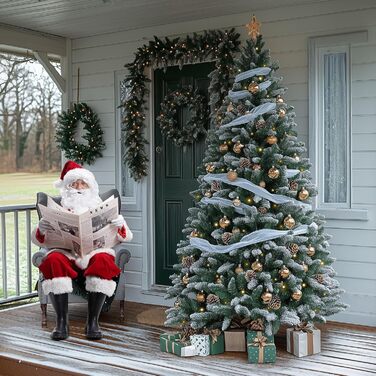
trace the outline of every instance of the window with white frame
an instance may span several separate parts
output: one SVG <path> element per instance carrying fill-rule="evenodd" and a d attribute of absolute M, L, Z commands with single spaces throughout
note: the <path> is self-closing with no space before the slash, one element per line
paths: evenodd
<path fill-rule="evenodd" d="M 318 67 L 318 94 L 317 92 L 318 104 L 317 108 L 318 114 L 318 120 L 317 124 L 319 136 L 319 165 L 321 170 L 319 174 L 319 179 L 321 191 L 320 200 L 320 206 L 350 207 L 350 194 L 351 188 L 350 183 L 351 171 L 350 167 L 351 163 L 350 138 L 351 138 L 349 109 L 350 97 L 349 46 L 339 46 L 337 47 L 325 47 L 319 48 L 318 55 L 319 62 Z"/>

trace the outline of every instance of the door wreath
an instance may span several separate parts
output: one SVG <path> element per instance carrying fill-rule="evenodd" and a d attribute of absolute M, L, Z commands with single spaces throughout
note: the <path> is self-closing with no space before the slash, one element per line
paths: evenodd
<path fill-rule="evenodd" d="M 178 89 L 168 94 L 167 94 L 161 104 L 161 111 L 157 119 L 159 125 L 164 136 L 174 142 L 177 146 L 181 146 L 191 144 L 201 136 L 206 135 L 207 131 L 209 116 L 209 110 L 206 98 L 196 89 L 194 91 L 192 87 Z M 177 120 L 176 116 L 178 109 L 186 106 L 190 112 L 190 118 L 184 125 L 182 129 L 177 126 Z"/>

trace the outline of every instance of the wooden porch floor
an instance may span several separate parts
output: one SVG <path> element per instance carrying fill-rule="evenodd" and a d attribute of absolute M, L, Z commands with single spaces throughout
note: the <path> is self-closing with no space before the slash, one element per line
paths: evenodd
<path fill-rule="evenodd" d="M 284 330 L 276 337 L 277 355 L 276 365 L 248 365 L 245 353 L 227 353 L 220 355 L 206 357 L 180 358 L 175 355 L 159 352 L 159 334 L 165 330 L 161 327 L 141 324 L 135 319 L 138 314 L 153 307 L 146 305 L 126 302 L 126 321 L 120 324 L 118 307 L 115 303 L 110 312 L 102 316 L 101 325 L 105 335 L 104 339 L 98 342 L 88 341 L 82 333 L 86 316 L 86 305 L 70 304 L 70 336 L 68 340 L 57 342 L 50 340 L 49 335 L 54 323 L 53 307 L 48 307 L 48 328 L 40 328 L 40 305 L 25 306 L 0 312 L 0 375 L 5 376 L 15 375 L 42 376 L 67 375 L 170 375 L 176 376 L 185 375 L 299 375 L 342 375 L 355 376 L 376 374 L 376 328 L 364 328 L 344 326 L 337 324 L 328 324 L 322 328 L 322 353 L 313 356 L 302 358 L 297 358 L 286 352 Z"/>

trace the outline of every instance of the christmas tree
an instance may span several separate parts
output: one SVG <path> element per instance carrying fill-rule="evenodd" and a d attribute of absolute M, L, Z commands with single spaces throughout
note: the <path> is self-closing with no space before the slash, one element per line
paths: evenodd
<path fill-rule="evenodd" d="M 334 260 L 329 254 L 329 237 L 323 230 L 324 219 L 312 209 L 312 197 L 318 194 L 310 176 L 308 159 L 304 157 L 306 150 L 304 144 L 297 139 L 294 108 L 286 104 L 283 97 L 287 89 L 281 85 L 281 78 L 274 74 L 279 66 L 271 60 L 269 50 L 265 49 L 258 23 L 254 17 L 248 26 L 250 36 L 237 62 L 238 71 L 233 84 L 221 108 L 217 109 L 216 126 L 208 138 L 208 145 L 198 181 L 200 189 L 191 193 L 196 201 L 195 207 L 191 208 L 183 231 L 188 237 L 178 244 L 177 253 L 181 262 L 174 266 L 176 272 L 170 277 L 173 284 L 167 291 L 167 298 L 175 298 L 175 306 L 167 310 L 166 325 L 180 328 L 225 330 L 232 326 L 245 326 L 252 320 L 263 319 L 267 336 L 276 333 L 281 324 L 295 325 L 314 322 L 325 322 L 325 317 L 337 313 L 347 306 L 338 300 L 342 292 L 331 265 Z"/>

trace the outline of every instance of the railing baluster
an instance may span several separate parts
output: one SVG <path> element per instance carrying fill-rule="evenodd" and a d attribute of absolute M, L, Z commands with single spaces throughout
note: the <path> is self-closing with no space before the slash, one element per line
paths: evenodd
<path fill-rule="evenodd" d="M 2 263 L 1 267 L 2 273 L 2 280 L 3 296 L 0 296 L 0 304 L 10 302 L 36 297 L 37 293 L 32 291 L 32 259 L 31 236 L 31 212 L 37 208 L 32 204 L 27 204 L 25 205 L 20 205 L 0 206 L 0 217 L 1 223 L 0 227 L 1 243 L 1 249 Z M 8 297 L 9 293 L 8 294 L 7 251 L 7 226 L 6 222 L 7 218 L 7 212 L 10 216 L 12 212 L 14 216 L 14 244 L 15 272 L 16 276 L 15 285 L 15 294 L 11 294 L 12 296 Z M 20 229 L 21 229 L 26 231 L 27 251 L 27 256 L 26 265 L 20 264 L 21 260 L 19 246 L 20 248 Z M 21 292 L 22 281 L 20 275 L 20 268 L 25 271 L 25 266 L 27 269 L 27 280 L 28 292 Z M 23 211 L 26 213 L 26 224 L 25 229 L 22 227 L 20 228 L 19 219 L 19 212 Z"/>
<path fill-rule="evenodd" d="M 19 256 L 19 234 L 18 215 L 18 210 L 14 211 L 14 240 L 15 240 L 14 244 L 15 248 L 14 252 L 15 262 L 15 278 L 16 296 L 20 296 L 20 277 Z"/>
<path fill-rule="evenodd" d="M 5 212 L 1 212 L 2 228 L 2 276 L 3 282 L 2 280 L 3 292 L 3 299 L 7 299 L 8 295 L 7 290 L 7 280 L 6 253 L 6 217 Z"/>
<path fill-rule="evenodd" d="M 31 250 L 31 212 L 30 210 L 26 210 L 26 227 L 27 247 L 27 275 L 28 293 L 32 292 L 32 266 L 31 259 L 32 261 Z"/>

